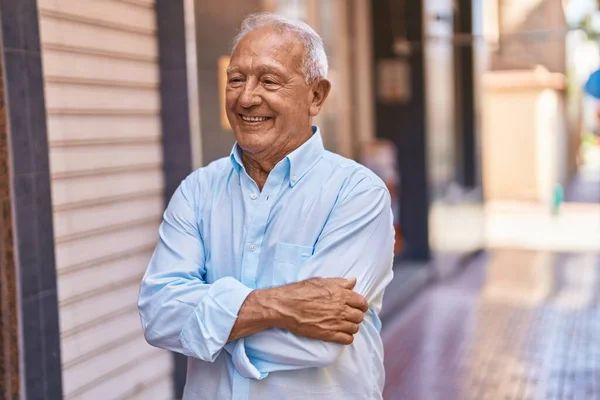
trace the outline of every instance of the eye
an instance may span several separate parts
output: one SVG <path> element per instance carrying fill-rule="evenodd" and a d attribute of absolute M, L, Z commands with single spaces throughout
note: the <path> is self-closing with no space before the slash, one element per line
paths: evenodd
<path fill-rule="evenodd" d="M 233 86 L 235 86 L 241 84 L 243 81 L 243 79 L 239 77 L 231 77 L 233 78 L 229 78 L 228 83 L 229 84 Z"/>
<path fill-rule="evenodd" d="M 271 79 L 264 79 L 263 81 L 263 85 L 268 89 L 273 89 L 277 87 L 278 85 L 278 83 Z"/>

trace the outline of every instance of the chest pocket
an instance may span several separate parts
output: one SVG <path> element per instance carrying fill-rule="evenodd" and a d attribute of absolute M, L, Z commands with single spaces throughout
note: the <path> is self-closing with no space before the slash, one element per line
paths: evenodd
<path fill-rule="evenodd" d="M 315 252 L 313 247 L 299 245 L 280 242 L 276 246 L 274 257 L 273 273 L 272 286 L 278 286 L 283 285 L 297 281 L 298 271 L 302 263 L 308 259 Z"/>

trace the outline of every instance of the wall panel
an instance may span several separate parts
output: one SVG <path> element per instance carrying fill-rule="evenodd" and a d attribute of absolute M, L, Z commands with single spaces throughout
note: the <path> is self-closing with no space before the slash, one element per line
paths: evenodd
<path fill-rule="evenodd" d="M 65 399 L 135 398 L 139 393 L 151 393 L 150 399 L 172 398 L 171 359 L 166 352 L 152 348 L 144 340 L 136 308 L 139 283 L 157 239 L 157 228 L 164 209 L 158 51 L 156 12 L 153 1 L 115 1 L 39 0 L 40 31 L 45 88 L 52 195 L 62 357 L 63 393 Z"/>

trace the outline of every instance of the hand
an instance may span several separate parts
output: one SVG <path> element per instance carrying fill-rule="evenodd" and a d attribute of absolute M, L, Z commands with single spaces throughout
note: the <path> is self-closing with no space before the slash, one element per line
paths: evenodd
<path fill-rule="evenodd" d="M 297 335 L 303 336 L 308 338 L 347 345 L 352 343 L 366 312 L 368 308 L 368 304 L 365 298 L 352 290 L 356 284 L 356 279 L 330 278 L 313 278 L 306 280 L 272 289 L 268 289 L 274 301 L 270 302 L 277 316 L 276 321 L 277 327 L 286 329 Z"/>

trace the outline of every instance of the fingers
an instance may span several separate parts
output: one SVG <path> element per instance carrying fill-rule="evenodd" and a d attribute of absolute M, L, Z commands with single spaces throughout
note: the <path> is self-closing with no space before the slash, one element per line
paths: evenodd
<path fill-rule="evenodd" d="M 345 279 L 345 281 L 343 285 L 341 286 L 345 288 L 345 289 L 352 290 L 355 286 L 357 282 L 357 279 L 355 278 L 348 278 L 350 279 Z"/>
<path fill-rule="evenodd" d="M 350 280 L 344 278 L 338 277 L 340 278 L 310 278 L 321 282 L 325 284 L 326 285 L 335 285 L 339 286 L 343 288 L 351 289 L 354 287 L 355 283 L 350 288 Z"/>
<path fill-rule="evenodd" d="M 359 324 L 353 322 L 347 321 L 342 321 L 339 326 L 337 330 L 340 332 L 349 334 L 354 335 L 359 332 Z"/>
<path fill-rule="evenodd" d="M 305 336 L 318 340 L 346 345 L 352 344 L 354 340 L 354 336 L 359 332 L 360 324 L 346 320 L 337 323 L 336 326 L 321 332 L 310 332 L 310 335 Z M 303 332 L 298 334 L 303 335 Z"/>
<path fill-rule="evenodd" d="M 369 306 L 367 301 L 364 297 L 357 293 L 353 292 L 349 292 L 349 293 L 346 299 L 346 304 L 363 312 L 363 313 L 368 311 Z"/>
<path fill-rule="evenodd" d="M 362 322 L 364 318 L 364 313 L 360 310 L 356 308 L 351 307 L 347 307 L 347 308 L 344 314 L 344 320 L 357 324 L 363 323 Z"/>
<path fill-rule="evenodd" d="M 330 338 L 325 341 L 327 341 L 344 345 L 348 345 L 352 344 L 354 340 L 354 336 L 351 334 L 346 333 L 342 332 L 336 332 Z"/>
<path fill-rule="evenodd" d="M 356 278 L 348 278 L 350 279 L 342 278 L 321 278 L 324 280 L 330 283 L 340 286 L 345 289 L 352 290 L 355 286 L 357 281 Z"/>
<path fill-rule="evenodd" d="M 364 297 L 359 294 L 352 291 L 358 281 L 355 277 L 347 279 L 341 278 L 327 278 L 325 279 L 331 283 L 337 284 L 347 291 L 346 296 L 347 296 L 346 301 L 347 304 L 364 312 L 368 311 L 369 306 L 367 301 Z"/>

